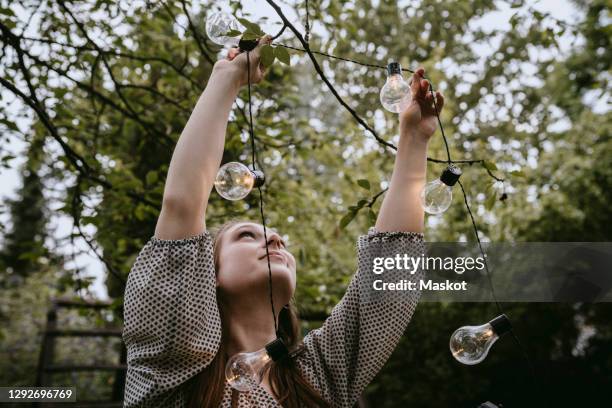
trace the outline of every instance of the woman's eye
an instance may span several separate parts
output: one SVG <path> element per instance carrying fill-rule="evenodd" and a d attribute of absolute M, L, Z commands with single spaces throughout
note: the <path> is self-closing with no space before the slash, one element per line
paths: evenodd
<path fill-rule="evenodd" d="M 250 231 L 244 231 L 239 234 L 239 236 L 240 238 L 246 235 L 248 235 L 254 238 L 255 238 L 255 234 Z"/>

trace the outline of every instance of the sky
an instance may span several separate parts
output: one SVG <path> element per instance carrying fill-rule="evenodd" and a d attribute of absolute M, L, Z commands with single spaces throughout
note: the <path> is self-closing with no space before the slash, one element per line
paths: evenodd
<path fill-rule="evenodd" d="M 9 146 L 2 146 L 3 150 L 8 150 L 18 158 L 11 162 L 11 169 L 0 168 L 0 205 L 5 205 L 7 198 L 15 198 L 15 193 L 21 183 L 19 168 L 24 161 L 23 156 L 25 142 L 13 137 Z M 88 253 L 77 255 L 75 259 L 75 264 L 68 264 L 69 267 L 77 266 L 83 270 L 83 276 L 91 276 L 96 277 L 91 289 L 93 295 L 100 299 L 109 299 L 104 282 L 106 273 L 103 265 L 90 250 Z M 551 13 L 553 17 L 574 23 L 581 19 L 581 14 L 568 0 L 543 0 L 541 1 L 527 1 L 527 6 L 532 6 L 540 11 Z M 264 1 L 243 1 L 244 10 L 252 14 L 253 19 L 268 17 L 268 22 L 261 25 L 263 30 L 270 33 L 275 33 L 279 26 L 273 23 L 280 21 L 273 10 Z M 485 29 L 510 29 L 509 19 L 516 10 L 500 2 L 498 11 L 489 13 L 473 23 Z M 49 246 L 54 248 L 53 239 L 68 236 L 72 227 L 71 218 L 54 214 L 48 226 L 51 236 L 49 240 Z M 298 28 L 302 25 L 295 11 L 283 2 L 279 2 L 287 16 Z M 88 251 L 90 247 L 81 239 L 75 239 L 76 248 L 64 248 L 64 253 L 69 254 L 73 249 L 77 252 Z M 489 54 L 496 44 L 491 47 L 481 46 L 475 50 L 483 58 Z M 0 107 L 11 113 L 17 112 L 20 106 L 16 101 L 7 107 L 4 102 Z M 57 208 L 61 205 L 52 197 L 57 194 L 48 192 L 46 194 L 52 210 Z M 312 29 L 313 34 L 323 34 L 315 19 Z M 24 119 L 17 123 L 22 130 L 28 129 L 29 121 Z M 12 100 L 7 91 L 3 88 L 1 101 Z M 0 223 L 5 225 L 9 220 L 8 214 L 0 214 Z M 92 228 L 85 228 L 85 233 L 90 237 L 96 230 Z M 222 8 L 227 9 L 229 3 L 219 0 L 218 5 Z M 442 60 L 441 67 L 447 69 Z M 56 146 L 48 147 L 55 150 Z"/>

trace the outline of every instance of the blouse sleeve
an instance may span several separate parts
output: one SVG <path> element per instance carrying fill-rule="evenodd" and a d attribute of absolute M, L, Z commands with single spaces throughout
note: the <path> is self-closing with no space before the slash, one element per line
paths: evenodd
<path fill-rule="evenodd" d="M 124 298 L 124 322 L 123 337 L 127 350 L 127 374 L 124 401 L 124 407 L 138 406 L 142 407 L 173 406 L 183 397 L 178 386 L 208 365 L 216 354 L 221 338 L 221 322 L 216 297 L 216 280 L 214 268 L 212 236 L 206 231 L 196 236 L 177 240 L 164 240 L 152 237 L 140 251 L 128 276 Z"/>
<path fill-rule="evenodd" d="M 371 227 L 366 235 L 360 236 L 357 243 L 358 261 L 358 269 L 342 299 L 333 309 L 331 314 L 320 328 L 310 331 L 303 340 L 311 364 L 316 373 L 325 397 L 331 402 L 333 407 L 352 407 L 366 386 L 383 366 L 397 345 L 414 312 L 420 297 L 420 290 L 380 296 L 373 294 L 372 283 L 373 260 L 377 257 L 394 258 L 398 255 L 406 254 L 410 257 L 421 257 L 425 252 L 423 234 L 410 232 L 380 232 Z M 394 282 L 404 279 L 417 282 L 422 278 L 422 269 L 412 274 L 404 269 L 389 270 L 385 269 L 384 282 Z"/>

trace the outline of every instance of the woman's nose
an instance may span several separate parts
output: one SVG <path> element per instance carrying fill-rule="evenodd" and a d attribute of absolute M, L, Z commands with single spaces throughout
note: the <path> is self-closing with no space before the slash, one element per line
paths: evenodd
<path fill-rule="evenodd" d="M 275 246 L 279 248 L 282 247 L 281 242 L 282 244 L 282 240 L 279 234 L 272 232 L 268 237 L 268 246 Z"/>

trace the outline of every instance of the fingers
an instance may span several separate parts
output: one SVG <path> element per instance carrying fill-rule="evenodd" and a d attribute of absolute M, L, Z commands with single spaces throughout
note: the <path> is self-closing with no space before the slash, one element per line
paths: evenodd
<path fill-rule="evenodd" d="M 237 47 L 234 47 L 230 48 L 227 55 L 227 59 L 231 61 L 240 53 L 239 49 Z"/>
<path fill-rule="evenodd" d="M 411 92 L 413 98 L 425 98 L 427 91 L 429 87 L 429 82 L 423 79 L 424 75 L 425 75 L 425 71 L 423 67 L 419 67 L 414 73 L 410 82 Z"/>
<path fill-rule="evenodd" d="M 420 81 L 420 84 L 421 86 L 419 91 L 421 96 L 424 97 L 428 94 L 429 88 L 429 81 L 424 79 Z"/>
<path fill-rule="evenodd" d="M 259 45 L 263 46 L 264 44 L 268 44 L 268 45 L 272 43 L 272 36 L 267 34 L 268 35 L 266 35 L 260 39 Z"/>
<path fill-rule="evenodd" d="M 435 104 L 434 101 L 434 95 L 432 92 L 428 92 L 424 99 L 424 103 L 421 105 L 427 115 L 439 115 L 444 105 L 444 98 L 440 91 L 435 91 Z"/>
<path fill-rule="evenodd" d="M 444 98 L 440 91 L 436 91 L 436 100 L 437 112 L 440 113 L 444 105 Z"/>
<path fill-rule="evenodd" d="M 411 94 L 412 94 L 413 99 L 417 97 L 419 88 L 420 78 L 422 77 L 419 72 L 420 70 L 419 68 L 413 75 L 410 81 Z"/>
<path fill-rule="evenodd" d="M 428 114 L 440 113 L 444 105 L 444 97 L 439 90 L 435 92 L 435 107 L 434 104 L 434 95 L 430 89 L 430 82 L 423 78 L 425 74 L 425 71 L 423 67 L 419 67 L 414 73 L 410 81 L 410 86 L 413 99 L 419 100 L 422 108 Z"/>

